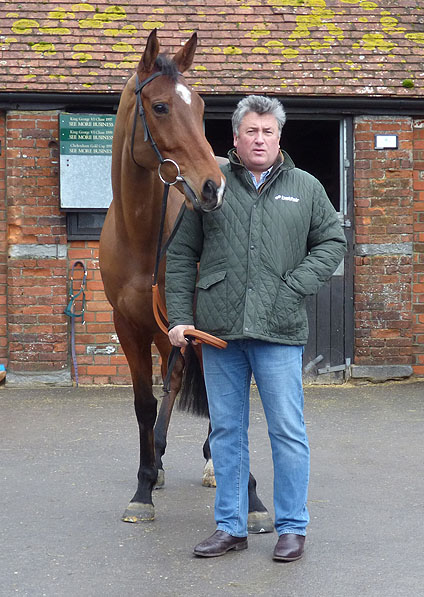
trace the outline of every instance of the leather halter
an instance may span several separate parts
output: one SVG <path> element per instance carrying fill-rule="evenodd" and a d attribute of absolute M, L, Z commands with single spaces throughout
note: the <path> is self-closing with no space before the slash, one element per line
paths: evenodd
<path fill-rule="evenodd" d="M 137 114 L 140 116 L 144 130 L 144 142 L 149 141 L 159 161 L 158 174 L 164 185 L 161 218 L 154 271 L 152 278 L 152 292 L 154 317 L 159 328 L 166 334 L 168 333 L 168 323 L 166 307 L 160 295 L 157 281 L 160 261 L 174 237 L 181 222 L 185 209 L 181 209 L 169 238 L 162 247 L 162 243 L 169 187 L 181 181 L 185 193 L 193 204 L 194 209 L 201 210 L 200 204 L 195 194 L 181 175 L 179 165 L 173 160 L 168 158 L 164 159 L 149 129 L 141 97 L 141 92 L 145 86 L 163 73 L 159 71 L 152 74 L 140 84 L 137 73 L 135 87 L 136 103 L 131 141 L 131 155 L 135 164 L 139 166 L 134 157 L 134 148 Z M 187 329 L 185 335 L 188 342 L 194 341 L 207 343 L 221 349 L 226 348 L 227 342 L 202 331 L 194 329 Z M 169 392 L 171 371 L 180 352 L 180 348 L 173 346 L 168 364 L 168 372 L 164 382 L 164 390 Z M 162 177 L 161 168 L 164 163 L 172 163 L 176 167 L 177 173 L 174 182 L 168 182 Z"/>
<path fill-rule="evenodd" d="M 149 141 L 159 161 L 158 174 L 164 184 L 166 190 L 166 185 L 172 186 L 178 182 L 181 182 L 184 192 L 192 204 L 195 210 L 201 211 L 202 209 L 197 196 L 181 174 L 179 166 L 174 160 L 163 157 L 152 135 L 148 125 L 145 112 L 142 101 L 142 91 L 145 86 L 156 78 L 166 74 L 159 71 L 152 74 L 140 83 L 136 73 L 136 83 L 134 92 L 136 96 L 136 102 L 131 140 L 131 155 L 134 162 L 137 166 L 140 166 L 135 159 L 134 152 L 135 135 L 137 120 L 137 114 L 140 116 L 144 130 L 144 142 Z M 164 163 L 171 163 L 176 167 L 177 173 L 174 181 L 170 183 L 165 181 L 161 174 L 161 169 Z M 180 75 L 183 73 L 177 73 Z"/>

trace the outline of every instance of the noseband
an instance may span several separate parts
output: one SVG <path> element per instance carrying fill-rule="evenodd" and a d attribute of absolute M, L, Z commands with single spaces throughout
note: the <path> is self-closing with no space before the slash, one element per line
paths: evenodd
<path fill-rule="evenodd" d="M 146 116 L 142 102 L 141 93 L 145 86 L 159 76 L 165 75 L 159 71 L 154 73 L 140 83 L 136 73 L 136 84 L 135 88 L 136 102 L 131 142 L 131 155 L 134 162 L 139 166 L 134 157 L 134 151 L 135 135 L 137 119 L 137 113 L 140 116 L 144 130 L 144 142 L 149 141 L 159 161 L 158 172 L 159 177 L 165 186 L 165 191 L 169 190 L 169 186 L 174 186 L 177 182 L 181 182 L 185 193 L 193 205 L 194 209 L 200 211 L 202 208 L 196 195 L 181 174 L 179 166 L 176 161 L 169 158 L 163 158 L 157 145 L 153 138 L 147 122 Z M 162 166 L 167 163 L 173 164 L 176 169 L 176 175 L 173 182 L 167 182 L 164 178 L 161 171 Z M 183 73 L 177 73 L 180 75 Z"/>

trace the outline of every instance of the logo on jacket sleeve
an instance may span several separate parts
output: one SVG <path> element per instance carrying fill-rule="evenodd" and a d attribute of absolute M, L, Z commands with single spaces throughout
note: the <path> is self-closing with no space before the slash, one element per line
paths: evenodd
<path fill-rule="evenodd" d="M 275 200 L 279 200 L 286 201 L 295 202 L 295 203 L 299 202 L 299 198 L 290 196 L 288 196 L 280 195 L 280 194 L 275 196 Z"/>

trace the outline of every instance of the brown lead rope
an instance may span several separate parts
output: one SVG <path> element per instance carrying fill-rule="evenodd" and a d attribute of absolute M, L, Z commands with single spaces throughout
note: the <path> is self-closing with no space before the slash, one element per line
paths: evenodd
<path fill-rule="evenodd" d="M 184 331 L 184 336 L 189 343 L 193 342 L 206 343 L 218 349 L 225 349 L 227 346 L 227 342 L 214 336 L 196 329 L 188 329 Z M 170 382 L 173 369 L 177 359 L 183 349 L 177 346 L 172 346 L 167 365 L 167 372 L 163 384 L 163 390 L 168 393 L 170 392 Z M 162 330 L 162 321 L 159 325 Z"/>
<path fill-rule="evenodd" d="M 184 209 L 181 210 L 170 236 L 162 247 L 162 241 L 169 185 L 165 184 L 160 228 L 158 240 L 157 253 L 154 271 L 152 278 L 152 304 L 155 321 L 162 332 L 168 335 L 168 328 L 169 326 L 166 307 L 164 302 L 161 297 L 157 281 L 159 266 L 159 262 L 165 253 L 167 248 L 174 237 L 181 222 Z M 195 341 L 201 343 L 206 343 L 220 349 L 225 349 L 228 342 L 202 331 L 194 329 L 188 329 L 183 333 L 189 343 Z M 177 359 L 181 352 L 181 348 L 173 346 L 168 359 L 166 376 L 164 380 L 163 388 L 165 392 L 169 393 L 170 389 L 170 382 L 172 371 Z"/>
<path fill-rule="evenodd" d="M 182 217 L 178 217 L 176 224 L 168 240 L 161 248 L 164 223 L 164 216 L 166 211 L 167 191 L 167 184 L 165 187 L 162 210 L 161 227 L 159 236 L 156 263 L 152 282 L 152 304 L 155 321 L 162 332 L 168 335 L 168 328 L 169 326 L 166 307 L 164 302 L 161 297 L 157 281 L 159 265 L 159 262 L 176 233 L 176 229 L 180 224 Z M 195 341 L 201 343 L 206 343 L 220 349 L 225 349 L 228 342 L 202 331 L 194 329 L 187 329 L 183 332 L 188 342 Z M 163 385 L 163 390 L 169 394 L 172 371 L 178 357 L 181 353 L 181 347 L 173 346 L 168 359 L 167 368 L 167 373 Z M 180 215 L 184 212 L 181 210 Z"/>
<path fill-rule="evenodd" d="M 152 303 L 155 320 L 160 329 L 166 334 L 168 333 L 168 326 L 169 326 L 166 307 L 160 293 L 157 280 L 158 280 L 159 265 L 161 260 L 174 237 L 181 223 L 185 210 L 185 206 L 181 209 L 170 235 L 162 247 L 162 243 L 169 190 L 170 183 L 165 183 L 162 204 L 162 208 L 160 225 L 154 270 L 152 277 Z M 201 343 L 207 343 L 217 348 L 224 349 L 228 343 L 205 332 L 189 329 L 185 337 L 193 339 Z"/>
<path fill-rule="evenodd" d="M 219 349 L 225 349 L 227 346 L 227 342 L 219 338 L 205 332 L 195 329 L 188 329 L 184 331 L 184 336 L 190 341 L 195 341 L 201 343 L 205 343 Z"/>
<path fill-rule="evenodd" d="M 162 331 L 167 334 L 168 332 L 168 325 L 166 308 L 164 304 L 157 284 L 152 285 L 153 301 L 153 310 L 156 322 Z M 220 349 L 225 349 L 227 346 L 227 342 L 219 338 L 205 332 L 195 329 L 188 329 L 184 331 L 184 336 L 191 341 L 195 341 L 201 343 L 206 343 Z"/>
<path fill-rule="evenodd" d="M 160 295 L 158 284 L 152 285 L 153 301 L 153 310 L 155 319 L 158 326 L 164 333 L 168 334 L 168 325 L 166 308 Z M 184 335 L 188 342 L 193 342 L 206 343 L 220 349 L 225 349 L 227 346 L 227 342 L 214 336 L 196 329 L 188 329 L 184 331 Z M 177 359 L 181 352 L 181 348 L 173 345 L 168 359 L 167 368 L 167 372 L 163 384 L 163 390 L 169 394 L 170 389 L 170 382 L 173 369 Z"/>

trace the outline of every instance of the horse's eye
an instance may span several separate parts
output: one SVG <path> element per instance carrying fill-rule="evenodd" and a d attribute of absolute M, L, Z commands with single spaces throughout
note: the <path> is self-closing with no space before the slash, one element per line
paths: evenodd
<path fill-rule="evenodd" d="M 164 103 L 158 103 L 153 106 L 153 111 L 154 109 L 155 113 L 160 115 L 164 114 L 168 114 L 169 110 L 168 105 Z"/>

